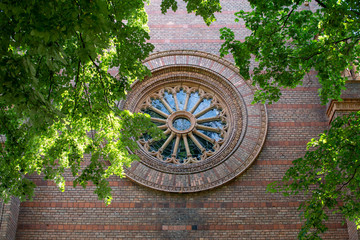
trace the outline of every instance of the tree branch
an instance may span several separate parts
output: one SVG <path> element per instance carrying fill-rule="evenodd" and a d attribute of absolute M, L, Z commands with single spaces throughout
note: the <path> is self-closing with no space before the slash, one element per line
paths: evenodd
<path fill-rule="evenodd" d="M 360 165 L 358 165 L 355 169 L 354 173 L 353 174 L 347 182 L 346 182 L 338 189 L 335 191 L 340 191 L 343 187 L 349 184 L 351 180 L 355 177 L 357 170 L 358 169 Z"/>
<path fill-rule="evenodd" d="M 80 68 L 81 64 L 81 60 L 79 58 L 78 63 L 77 70 L 77 74 L 75 80 L 75 102 L 72 115 L 74 115 L 76 109 L 78 97 L 77 99 L 76 94 L 76 90 L 79 79 Z"/>
<path fill-rule="evenodd" d="M 35 77 L 38 77 L 39 73 L 40 65 L 43 58 L 43 56 L 41 56 L 37 64 L 37 68 L 36 72 Z"/>
<path fill-rule="evenodd" d="M 354 13 L 359 16 L 360 16 L 360 13 L 352 9 L 350 11 Z"/>
<path fill-rule="evenodd" d="M 355 36 L 353 36 L 340 40 L 334 42 L 331 44 L 336 44 L 341 42 L 346 41 L 353 38 Z"/>
<path fill-rule="evenodd" d="M 79 76 L 81 63 L 81 61 L 79 58 L 77 69 L 77 74 L 75 80 L 75 89 L 77 86 L 77 84 L 79 80 Z"/>
<path fill-rule="evenodd" d="M 294 6 L 293 6 L 291 10 L 287 15 L 286 19 L 284 21 L 283 26 L 282 24 L 281 29 L 284 27 L 291 14 L 292 14 L 295 8 L 293 7 L 296 6 L 299 4 L 299 1 L 297 1 Z"/>
<path fill-rule="evenodd" d="M 317 2 L 321 7 L 326 8 L 327 8 L 327 6 L 319 0 L 315 0 L 315 2 Z"/>
<path fill-rule="evenodd" d="M 54 72 L 52 71 L 50 71 L 50 83 L 48 96 L 47 100 L 50 101 L 51 91 L 52 93 L 53 80 L 52 82 Z"/>
<path fill-rule="evenodd" d="M 89 54 L 88 56 L 92 62 L 94 66 L 95 66 L 98 71 L 100 75 L 100 81 L 102 85 L 104 92 L 104 97 L 107 105 L 110 110 L 114 110 L 110 107 L 109 102 L 109 101 L 107 97 L 106 88 L 101 75 L 102 73 L 103 72 L 104 72 L 95 62 Z"/>

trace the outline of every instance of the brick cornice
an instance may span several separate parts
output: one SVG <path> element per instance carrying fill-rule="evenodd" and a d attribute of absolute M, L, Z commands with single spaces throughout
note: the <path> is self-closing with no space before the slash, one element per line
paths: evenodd
<path fill-rule="evenodd" d="M 332 121 L 336 112 L 348 112 L 359 111 L 360 109 L 360 99 L 342 99 L 344 100 L 340 102 L 336 100 L 332 100 L 329 105 L 326 113 L 329 119 L 329 123 Z"/>

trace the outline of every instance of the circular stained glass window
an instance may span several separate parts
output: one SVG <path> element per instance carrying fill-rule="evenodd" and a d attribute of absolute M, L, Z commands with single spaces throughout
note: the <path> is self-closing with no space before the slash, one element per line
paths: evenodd
<path fill-rule="evenodd" d="M 227 135 L 228 126 L 227 121 L 227 111 L 225 105 L 221 103 L 220 98 L 212 94 L 201 88 L 182 85 L 181 87 L 177 86 L 173 87 L 164 87 L 153 93 L 149 96 L 141 107 L 141 111 L 150 115 L 152 122 L 164 131 L 166 138 L 156 141 L 152 139 L 146 134 L 140 143 L 148 153 L 161 161 L 174 164 L 190 164 L 199 162 L 204 160 L 216 153 L 222 146 Z"/>
<path fill-rule="evenodd" d="M 152 70 L 152 75 L 141 81 L 135 82 L 125 101 L 119 107 L 134 112 L 141 112 L 149 114 L 153 123 L 157 125 L 164 133 L 166 138 L 156 141 L 146 134 L 138 141 L 139 149 L 133 152 L 139 157 L 139 161 L 134 161 L 129 168 L 124 169 L 128 178 L 145 186 L 162 191 L 183 193 L 196 192 L 217 187 L 229 181 L 245 171 L 255 160 L 260 152 L 266 138 L 267 126 L 266 106 L 262 104 L 251 104 L 256 89 L 250 82 L 244 81 L 238 73 L 237 68 L 230 63 L 216 56 L 203 52 L 181 50 L 155 53 L 144 63 Z"/>

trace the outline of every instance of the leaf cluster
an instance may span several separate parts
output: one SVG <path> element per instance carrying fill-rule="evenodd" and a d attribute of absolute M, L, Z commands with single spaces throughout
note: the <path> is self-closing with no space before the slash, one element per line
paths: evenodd
<path fill-rule="evenodd" d="M 187 4 L 186 8 L 188 13 L 194 12 L 196 16 L 202 16 L 204 21 L 207 25 L 209 25 L 216 20 L 214 13 L 216 12 L 220 12 L 221 10 L 220 0 L 184 0 Z M 161 10 L 164 15 L 167 11 L 167 10 L 171 8 L 174 12 L 178 9 L 177 2 L 176 0 L 163 0 L 161 4 Z"/>
<path fill-rule="evenodd" d="M 304 157 L 298 159 L 293 161 L 293 166 L 288 169 L 281 181 L 275 182 L 268 186 L 268 191 L 273 192 L 282 192 L 285 196 L 303 194 L 307 197 L 300 208 L 303 212 L 302 217 L 306 220 L 299 234 L 299 239 L 321 239 L 319 235 L 327 230 L 325 222 L 329 217 L 329 212 L 340 212 L 347 218 L 354 222 L 359 226 L 360 224 L 360 110 L 359 112 L 336 118 L 331 124 L 330 129 L 321 134 L 318 139 L 312 139 L 308 144 L 308 150 Z"/>

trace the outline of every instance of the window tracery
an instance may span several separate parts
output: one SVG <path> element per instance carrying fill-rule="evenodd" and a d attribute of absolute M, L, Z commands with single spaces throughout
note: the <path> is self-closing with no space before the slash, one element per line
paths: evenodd
<path fill-rule="evenodd" d="M 220 102 L 219 97 L 202 88 L 183 85 L 179 86 L 166 86 L 148 96 L 140 107 L 143 112 L 149 114 L 153 123 L 163 130 L 166 138 L 156 142 L 147 135 L 139 142 L 147 152 L 161 161 L 174 164 L 188 164 L 197 163 L 206 159 L 218 151 L 226 140 L 228 131 L 227 110 L 225 105 Z"/>
<path fill-rule="evenodd" d="M 253 163 L 260 152 L 266 138 L 267 126 L 267 117 L 265 104 L 252 104 L 253 96 L 256 89 L 251 83 L 241 78 L 235 66 L 225 60 L 213 55 L 197 51 L 180 50 L 155 53 L 150 56 L 144 64 L 151 70 L 152 75 L 140 81 L 134 82 L 125 102 L 124 100 L 118 107 L 134 112 L 145 112 L 160 120 L 152 121 L 164 131 L 170 131 L 162 142 L 156 144 L 151 142 L 150 137 L 145 135 L 139 143 L 139 149 L 133 152 L 139 157 L 139 161 L 135 161 L 125 171 L 128 178 L 145 186 L 162 191 L 184 193 L 201 191 L 219 186 L 240 175 Z M 190 132 L 202 145 L 205 151 L 201 151 L 191 139 Z M 169 142 L 159 156 L 155 155 L 168 139 Z M 188 159 L 185 144 L 188 140 L 189 150 L 194 150 Z M 194 133 L 195 129 L 211 139 L 209 141 Z M 218 129 L 213 131 L 208 131 L 198 126 Z M 182 136 L 186 134 L 181 131 L 187 132 L 185 142 Z M 195 158 L 194 162 L 189 162 L 189 158 Z M 211 156 L 205 152 L 211 151 Z M 173 131 L 173 138 L 169 140 Z M 172 159 L 175 150 L 176 156 Z M 207 112 L 201 114 L 206 108 Z M 202 96 L 202 101 L 198 101 Z M 171 118 L 172 113 L 175 117 Z M 189 113 L 195 107 L 194 111 Z M 212 108 L 208 109 L 211 104 Z"/>

